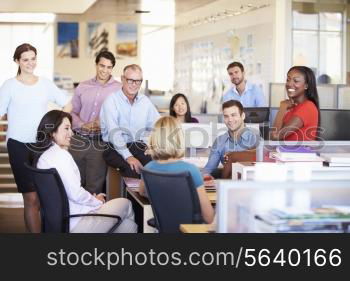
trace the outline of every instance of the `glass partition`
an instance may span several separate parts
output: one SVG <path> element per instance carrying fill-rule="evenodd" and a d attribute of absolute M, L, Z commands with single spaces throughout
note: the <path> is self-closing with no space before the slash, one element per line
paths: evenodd
<path fill-rule="evenodd" d="M 270 232 L 348 232 L 350 223 L 350 181 L 321 181 L 299 182 L 267 182 L 237 181 L 219 180 L 218 185 L 217 216 L 217 232 L 222 233 L 231 233 Z"/>
<path fill-rule="evenodd" d="M 271 153 L 276 152 L 277 147 L 284 146 L 288 146 L 297 148 L 302 147 L 309 147 L 311 151 L 316 152 L 318 156 L 321 153 L 350 153 L 350 141 L 309 141 L 305 142 L 291 141 L 262 141 L 258 148 L 259 150 L 257 156 L 257 160 L 260 161 L 269 162 L 274 161 L 271 156 Z"/>

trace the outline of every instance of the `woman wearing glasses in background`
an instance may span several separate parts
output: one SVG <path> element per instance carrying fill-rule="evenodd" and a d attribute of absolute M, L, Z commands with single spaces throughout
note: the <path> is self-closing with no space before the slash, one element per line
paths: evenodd
<path fill-rule="evenodd" d="M 198 123 L 198 120 L 191 115 L 190 106 L 187 98 L 184 94 L 180 93 L 177 93 L 177 94 L 173 96 L 170 102 L 169 109 L 169 114 L 174 117 L 181 123 Z"/>
<path fill-rule="evenodd" d="M 17 47 L 13 56 L 13 59 L 18 66 L 18 71 L 16 76 L 5 81 L 0 89 L 0 117 L 2 118 L 6 113 L 8 119 L 7 142 L 7 147 L 12 170 L 18 190 L 22 194 L 24 203 L 24 218 L 27 230 L 34 233 L 40 232 L 39 201 L 29 174 L 23 163 L 28 162 L 30 158 L 30 144 L 36 142 L 36 131 L 41 119 L 47 111 L 49 102 L 53 102 L 64 108 L 65 111 L 70 111 L 71 106 L 68 97 L 65 92 L 57 88 L 53 82 L 45 78 L 36 76 L 34 73 L 37 63 L 37 52 L 36 48 L 26 43 Z"/>

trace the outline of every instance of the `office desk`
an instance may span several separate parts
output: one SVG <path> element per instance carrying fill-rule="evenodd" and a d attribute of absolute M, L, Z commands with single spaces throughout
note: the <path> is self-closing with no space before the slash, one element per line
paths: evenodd
<path fill-rule="evenodd" d="M 138 191 L 136 190 L 139 188 L 126 187 L 126 195 L 128 199 L 132 202 L 133 209 L 135 214 L 135 221 L 138 225 L 138 232 L 141 233 L 156 233 L 157 231 L 156 229 L 148 225 L 147 222 L 150 219 L 154 217 L 153 213 L 152 208 L 149 201 L 146 197 L 140 195 Z"/>
<path fill-rule="evenodd" d="M 108 166 L 106 178 L 106 190 L 107 200 L 110 200 L 116 198 L 122 197 L 126 197 L 126 190 L 127 184 L 125 181 L 126 178 L 123 178 L 120 173 L 119 170 Z M 202 156 L 200 157 L 187 157 L 183 158 L 183 161 L 194 164 L 196 166 L 201 170 L 205 167 L 206 163 L 207 163 L 208 157 Z M 221 162 L 218 168 L 222 167 Z"/>
<path fill-rule="evenodd" d="M 158 231 L 147 224 L 148 220 L 154 217 L 153 213 L 152 208 L 149 201 L 146 197 L 140 195 L 138 191 L 138 187 L 134 187 L 136 182 L 133 178 L 133 186 L 126 187 L 126 196 L 132 203 L 135 214 L 135 221 L 139 227 L 138 231 L 141 233 L 154 233 Z M 210 203 L 215 206 L 217 197 L 216 191 L 207 192 Z M 126 179 L 125 182 L 128 183 L 128 179 Z M 129 179 L 129 183 L 131 182 Z"/>
<path fill-rule="evenodd" d="M 119 171 L 119 170 L 116 169 L 109 166 L 108 166 L 107 170 L 106 181 L 106 192 L 107 200 L 111 200 L 111 199 L 123 197 L 123 190 L 122 177 Z"/>
<path fill-rule="evenodd" d="M 332 167 L 325 166 L 321 167 L 311 167 L 311 180 L 350 180 L 350 167 Z M 237 162 L 232 164 L 232 180 L 255 180 L 255 175 L 256 167 L 255 162 Z M 293 180 L 293 167 L 287 165 L 287 180 Z M 269 165 L 273 165 L 276 163 L 263 163 Z"/>

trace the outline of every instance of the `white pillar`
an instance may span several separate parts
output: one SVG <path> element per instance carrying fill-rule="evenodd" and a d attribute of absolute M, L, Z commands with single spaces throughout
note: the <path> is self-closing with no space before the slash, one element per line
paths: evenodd
<path fill-rule="evenodd" d="M 274 0 L 274 25 L 273 60 L 273 82 L 284 82 L 288 70 L 292 65 L 292 0 Z"/>

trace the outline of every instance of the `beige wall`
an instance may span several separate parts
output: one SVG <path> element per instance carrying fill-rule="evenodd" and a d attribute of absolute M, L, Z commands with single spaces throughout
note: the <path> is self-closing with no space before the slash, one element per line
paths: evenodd
<path fill-rule="evenodd" d="M 253 76 L 250 76 L 247 70 L 247 79 L 254 83 L 262 85 L 266 102 L 268 103 L 268 83 L 272 82 L 274 78 L 274 68 L 276 52 L 275 45 L 284 50 L 287 43 L 284 37 L 280 37 L 276 39 L 276 34 L 275 26 L 277 20 L 281 20 L 281 17 L 276 19 L 275 14 L 280 13 L 279 9 L 285 8 L 278 6 L 276 9 L 275 1 L 271 1 L 270 6 L 266 7 L 240 15 L 231 17 L 212 23 L 204 23 L 198 26 L 175 29 L 175 42 L 180 50 L 184 49 L 183 45 L 188 45 L 192 42 L 213 42 L 215 48 L 220 49 L 226 44 L 230 49 L 232 44 L 230 40 L 232 34 L 239 37 L 240 45 L 246 46 L 246 35 L 252 34 L 254 43 L 252 57 L 252 61 L 254 68 L 259 62 L 262 67 L 262 71 L 260 75 L 253 71 Z M 207 88 L 200 93 L 192 87 L 190 82 L 180 85 L 179 81 L 175 81 L 175 91 L 183 88 L 191 101 L 191 110 L 199 112 L 203 100 L 207 100 L 207 112 L 218 112 L 221 104 L 220 96 L 227 88 L 228 79 L 226 71 L 226 67 L 231 60 L 222 66 L 222 72 L 218 81 L 224 80 L 225 89 L 221 90 L 221 82 L 218 82 L 215 91 L 209 82 Z M 211 14 L 215 14 L 214 11 L 229 9 L 230 2 L 224 0 L 220 0 L 209 5 L 189 12 L 181 18 L 185 22 L 184 18 L 195 20 L 202 19 Z M 284 67 L 286 61 L 291 61 L 283 54 L 277 57 L 278 63 Z M 234 59 L 238 55 L 233 51 Z"/>
<path fill-rule="evenodd" d="M 56 54 L 57 38 L 57 30 L 55 27 L 55 44 L 54 67 L 55 73 L 71 76 L 74 82 L 80 82 L 88 79 L 95 75 L 95 68 L 94 57 L 89 57 L 87 53 L 87 23 L 91 21 L 101 22 L 105 23 L 109 33 L 109 50 L 115 55 L 116 41 L 115 37 L 116 33 L 116 26 L 117 22 L 112 22 L 113 18 L 108 21 L 104 21 L 100 18 L 86 15 L 77 16 L 71 15 L 58 15 L 56 21 L 57 22 L 61 21 L 72 22 L 79 22 L 79 58 L 58 58 Z M 117 59 L 115 67 L 113 71 L 114 76 L 120 77 L 120 76 L 125 65 L 133 63 L 140 64 L 140 56 L 141 42 L 140 37 L 141 31 L 138 27 L 138 56 L 134 58 L 122 59 Z M 123 21 L 124 23 L 128 21 Z"/>

